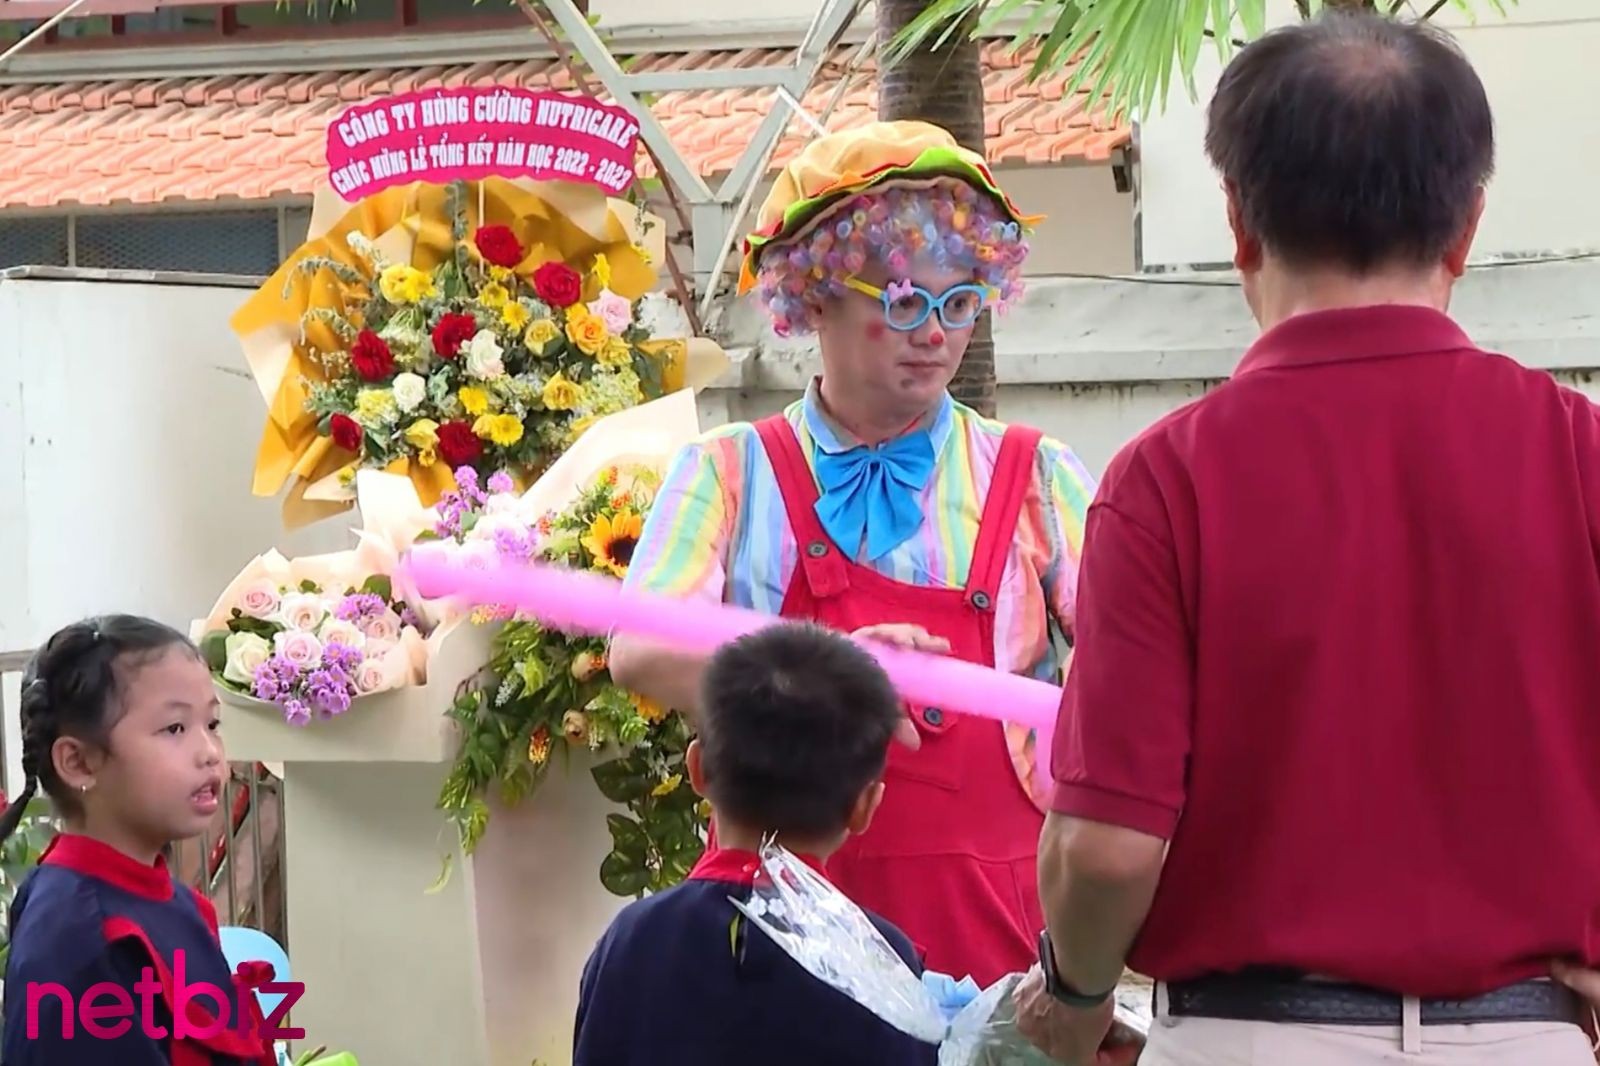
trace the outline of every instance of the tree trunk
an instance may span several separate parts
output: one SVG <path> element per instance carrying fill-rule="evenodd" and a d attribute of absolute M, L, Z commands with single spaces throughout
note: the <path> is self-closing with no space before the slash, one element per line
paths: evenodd
<path fill-rule="evenodd" d="M 879 116 L 885 120 L 922 120 L 947 129 L 960 144 L 983 155 L 985 123 L 980 43 L 972 38 L 970 24 L 952 33 L 936 51 L 919 49 L 888 69 L 879 69 Z M 990 315 L 986 313 L 977 321 L 966 355 L 951 385 L 951 396 L 990 418 L 996 414 L 996 383 Z M 929 5 L 929 0 L 874 0 L 879 43 L 891 41 Z"/>

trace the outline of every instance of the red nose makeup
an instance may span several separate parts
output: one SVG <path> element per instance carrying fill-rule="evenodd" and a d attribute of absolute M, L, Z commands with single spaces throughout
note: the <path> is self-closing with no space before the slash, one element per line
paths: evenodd
<path fill-rule="evenodd" d="M 943 344 L 945 339 L 944 335 L 940 332 L 936 330 L 929 335 L 929 344 L 935 346 Z"/>

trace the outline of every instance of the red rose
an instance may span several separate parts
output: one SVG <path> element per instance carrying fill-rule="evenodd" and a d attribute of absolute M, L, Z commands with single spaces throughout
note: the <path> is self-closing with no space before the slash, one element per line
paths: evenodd
<path fill-rule="evenodd" d="M 360 333 L 351 350 L 351 360 L 358 374 L 366 381 L 374 382 L 386 379 L 393 372 L 394 366 L 393 355 L 387 343 L 373 331 L 364 328 Z"/>
<path fill-rule="evenodd" d="M 526 253 L 509 227 L 501 225 L 482 226 L 477 230 L 474 238 L 478 251 L 485 261 L 493 265 L 509 269 L 520 264 Z"/>
<path fill-rule="evenodd" d="M 467 422 L 453 421 L 439 426 L 437 430 L 438 450 L 440 457 L 452 468 L 468 464 L 479 458 L 482 453 L 482 443 Z"/>
<path fill-rule="evenodd" d="M 564 308 L 580 301 L 582 288 L 580 275 L 563 263 L 553 261 L 541 265 L 533 274 L 533 282 L 536 293 L 542 301 L 553 307 Z"/>
<path fill-rule="evenodd" d="M 330 418 L 330 434 L 335 444 L 342 449 L 353 452 L 360 452 L 364 434 L 360 424 L 345 414 L 335 413 Z"/>
<path fill-rule="evenodd" d="M 470 340 L 478 330 L 475 318 L 469 314 L 452 312 L 443 315 L 432 331 L 431 338 L 436 353 L 444 359 L 455 359 L 459 353 L 461 346 Z"/>

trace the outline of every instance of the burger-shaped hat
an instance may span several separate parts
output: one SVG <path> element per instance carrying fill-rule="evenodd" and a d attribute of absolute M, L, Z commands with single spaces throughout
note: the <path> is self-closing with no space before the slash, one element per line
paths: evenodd
<path fill-rule="evenodd" d="M 950 133 L 937 125 L 915 121 L 876 122 L 851 130 L 825 135 L 809 143 L 780 173 L 759 211 L 756 227 L 745 239 L 739 290 L 742 294 L 754 286 L 761 254 L 769 245 L 786 243 L 810 230 L 840 202 L 884 184 L 932 184 L 942 179 L 958 178 L 992 197 L 1008 218 L 1026 229 L 1035 226 L 1044 217 L 1024 215 L 1001 189 L 982 157 L 958 144 Z"/>

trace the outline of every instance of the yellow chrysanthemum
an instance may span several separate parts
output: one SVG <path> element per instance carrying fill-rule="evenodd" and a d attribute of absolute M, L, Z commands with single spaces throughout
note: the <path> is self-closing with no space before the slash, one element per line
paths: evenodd
<path fill-rule="evenodd" d="M 579 305 L 575 305 L 568 313 L 566 332 L 568 337 L 574 345 L 586 354 L 593 356 L 598 354 L 611 336 L 603 319 Z"/>
<path fill-rule="evenodd" d="M 624 509 L 610 516 L 600 515 L 591 524 L 581 543 L 593 558 L 593 569 L 607 571 L 619 577 L 625 576 L 642 532 L 642 515 L 630 509 Z"/>
<path fill-rule="evenodd" d="M 655 724 L 665 719 L 669 713 L 667 708 L 660 703 L 636 693 L 630 693 L 636 714 L 645 721 L 651 724 Z"/>
<path fill-rule="evenodd" d="M 510 295 L 506 288 L 498 282 L 491 282 L 483 287 L 478 294 L 478 302 L 491 310 L 498 310 L 508 303 Z"/>
<path fill-rule="evenodd" d="M 559 372 L 548 380 L 542 391 L 541 397 L 545 407 L 551 410 L 569 410 L 577 407 L 583 398 L 583 390 L 581 386 L 568 380 Z"/>
<path fill-rule="evenodd" d="M 482 414 L 473 423 L 473 430 L 476 435 L 502 447 L 510 447 L 522 439 L 524 431 L 523 422 L 513 414 Z"/>
<path fill-rule="evenodd" d="M 597 287 L 602 290 L 609 288 L 612 277 L 610 264 L 605 254 L 601 253 L 595 256 L 591 273 Z"/>
<path fill-rule="evenodd" d="M 430 419 L 417 419 L 405 430 L 403 435 L 405 442 L 418 452 L 418 461 L 425 466 L 431 466 L 437 459 L 437 437 L 438 423 Z"/>
<path fill-rule="evenodd" d="M 361 389 L 357 395 L 354 410 L 355 420 L 369 428 L 374 428 L 388 424 L 398 418 L 399 412 L 391 389 Z"/>
<path fill-rule="evenodd" d="M 529 322 L 532 316 L 530 312 L 521 303 L 509 302 L 501 309 L 501 320 L 511 331 L 521 331 Z"/>
<path fill-rule="evenodd" d="M 487 391 L 481 388 L 473 386 L 464 386 L 457 393 L 458 398 L 468 415 L 476 417 L 487 412 L 490 404 L 490 397 Z"/>
<path fill-rule="evenodd" d="M 682 774 L 672 774 L 659 783 L 652 791 L 652 796 L 658 798 L 668 795 L 677 789 L 682 783 Z"/>
<path fill-rule="evenodd" d="M 525 344 L 532 352 L 541 352 L 552 341 L 561 335 L 561 330 L 555 321 L 549 318 L 539 318 L 528 325 L 523 338 Z"/>
<path fill-rule="evenodd" d="M 625 341 L 618 337 L 612 336 L 607 338 L 600 350 L 597 357 L 600 363 L 609 367 L 619 367 L 631 365 L 633 357 L 632 349 Z"/>
<path fill-rule="evenodd" d="M 509 280 L 513 276 L 513 271 L 509 268 L 491 264 L 488 267 L 487 272 L 492 281 L 503 283 Z"/>
<path fill-rule="evenodd" d="M 635 243 L 631 246 L 633 251 L 637 254 L 645 266 L 650 266 L 654 265 L 653 257 L 650 254 L 643 246 Z"/>
<path fill-rule="evenodd" d="M 408 265 L 396 264 L 385 268 L 379 278 L 380 291 L 385 299 L 394 304 L 411 304 L 436 293 L 431 275 Z"/>

